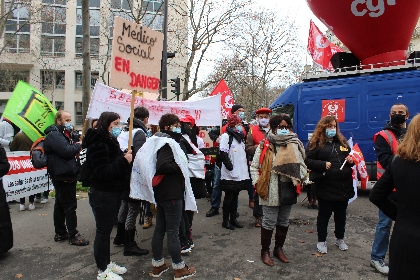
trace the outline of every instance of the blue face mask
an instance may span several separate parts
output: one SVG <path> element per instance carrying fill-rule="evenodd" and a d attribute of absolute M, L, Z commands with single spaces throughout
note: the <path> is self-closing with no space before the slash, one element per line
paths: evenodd
<path fill-rule="evenodd" d="M 288 129 L 282 128 L 284 129 L 277 129 L 277 135 L 285 135 L 290 134 L 290 131 Z"/>
<path fill-rule="evenodd" d="M 112 137 L 116 138 L 120 135 L 121 131 L 122 131 L 120 127 L 114 127 L 112 128 L 110 133 Z"/>
<path fill-rule="evenodd" d="M 243 126 L 239 125 L 234 128 L 239 132 L 243 132 L 242 127 Z"/>
<path fill-rule="evenodd" d="M 172 132 L 180 134 L 182 133 L 181 130 L 181 128 L 179 127 L 173 127 L 172 130 Z"/>
<path fill-rule="evenodd" d="M 243 112 L 239 112 L 238 115 L 239 118 L 243 120 L 245 116 L 245 113 Z"/>
<path fill-rule="evenodd" d="M 68 131 L 71 131 L 73 128 L 72 124 L 69 122 L 65 122 L 64 127 L 65 125 L 65 129 Z"/>
<path fill-rule="evenodd" d="M 335 128 L 333 129 L 326 129 L 326 137 L 329 138 L 333 138 L 336 134 L 336 130 Z"/>
<path fill-rule="evenodd" d="M 152 136 L 152 134 L 151 130 L 147 130 L 146 137 L 148 138 Z"/>

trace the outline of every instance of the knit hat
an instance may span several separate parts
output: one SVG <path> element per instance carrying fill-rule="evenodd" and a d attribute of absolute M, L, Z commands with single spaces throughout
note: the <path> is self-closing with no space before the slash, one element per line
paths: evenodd
<path fill-rule="evenodd" d="M 227 122 L 227 126 L 229 127 L 233 127 L 242 122 L 242 121 L 237 115 L 233 114 L 232 113 L 229 117 L 228 115 Z"/>
<path fill-rule="evenodd" d="M 236 104 L 234 105 L 233 105 L 231 109 L 231 113 L 234 114 L 238 109 L 243 108 L 244 108 L 242 105 Z"/>

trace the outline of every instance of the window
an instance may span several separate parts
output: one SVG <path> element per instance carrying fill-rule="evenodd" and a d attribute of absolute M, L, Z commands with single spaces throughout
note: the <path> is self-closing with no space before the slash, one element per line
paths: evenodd
<path fill-rule="evenodd" d="M 42 0 L 43 4 L 41 15 L 41 23 L 42 28 L 41 43 L 41 55 L 46 56 L 65 56 L 65 46 L 66 24 L 66 0 Z"/>
<path fill-rule="evenodd" d="M 155 13 L 163 13 L 164 6 L 163 5 L 163 1 L 149 0 L 150 1 L 144 0 L 142 3 L 143 12 L 144 11 Z"/>
<path fill-rule="evenodd" d="M 82 79 L 83 77 L 82 72 L 76 72 L 76 79 L 75 88 L 78 90 L 82 90 L 83 86 L 83 82 Z M 92 72 L 91 75 L 91 89 L 93 89 L 96 83 L 96 82 L 99 78 L 99 73 L 97 72 Z"/>
<path fill-rule="evenodd" d="M 64 110 L 64 102 L 62 101 L 55 101 L 55 106 L 56 110 Z"/>
<path fill-rule="evenodd" d="M 4 42 L 6 46 L 5 51 L 13 53 L 25 53 L 29 52 L 30 48 L 30 25 L 29 20 L 30 12 L 30 1 L 25 0 L 17 1 L 5 0 L 4 2 L 6 11 L 4 15 L 7 19 L 5 25 L 5 42 Z"/>
<path fill-rule="evenodd" d="M 4 70 L 0 70 L 0 91 L 3 92 L 13 92 L 14 89 L 18 81 L 21 80 L 27 82 L 29 82 L 29 71 L 18 71 Z"/>
<path fill-rule="evenodd" d="M 47 90 L 64 89 L 65 85 L 65 73 L 66 72 L 62 71 L 41 70 L 41 86 L 43 90 Z"/>
<path fill-rule="evenodd" d="M 100 0 L 89 0 L 90 20 L 90 53 L 92 57 L 98 57 L 99 53 L 99 49 L 100 21 Z M 82 54 L 83 43 L 82 22 L 82 17 L 81 0 L 77 0 L 76 19 L 76 41 L 75 45 L 76 51 L 76 56 L 81 58 Z"/>
<path fill-rule="evenodd" d="M 76 119 L 75 124 L 78 125 L 83 125 L 82 108 L 82 102 L 75 102 L 75 113 Z"/>
<path fill-rule="evenodd" d="M 144 0 L 142 3 L 142 8 L 145 13 L 142 22 L 143 25 L 157 31 L 163 32 L 163 12 L 164 8 L 163 1 L 161 0 Z"/>

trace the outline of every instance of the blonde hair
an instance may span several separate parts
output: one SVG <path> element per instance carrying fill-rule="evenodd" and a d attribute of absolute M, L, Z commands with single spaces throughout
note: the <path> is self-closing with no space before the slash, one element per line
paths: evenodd
<path fill-rule="evenodd" d="M 59 110 L 56 114 L 54 118 L 54 122 L 57 126 L 59 120 L 61 120 L 61 118 L 64 112 L 65 113 L 70 113 L 67 111 L 63 110 Z"/>
<path fill-rule="evenodd" d="M 412 120 L 409 125 L 405 136 L 402 142 L 398 147 L 397 152 L 398 156 L 404 159 L 418 162 L 420 159 L 420 116 L 418 113 Z"/>
<path fill-rule="evenodd" d="M 327 127 L 334 121 L 336 122 L 336 135 L 339 140 L 339 141 L 343 147 L 348 147 L 348 145 L 347 141 L 340 131 L 337 119 L 333 116 L 325 116 L 319 121 L 315 129 L 310 141 L 308 144 L 309 151 L 314 149 L 318 146 L 322 148 L 323 148 L 326 142 L 327 138 L 325 134 L 326 132 Z"/>

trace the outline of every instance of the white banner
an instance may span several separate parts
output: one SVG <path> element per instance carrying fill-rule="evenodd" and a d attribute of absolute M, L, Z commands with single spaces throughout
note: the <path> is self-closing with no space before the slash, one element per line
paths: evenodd
<path fill-rule="evenodd" d="M 162 115 L 167 113 L 171 113 L 176 115 L 180 118 L 190 115 L 194 118 L 198 126 L 220 126 L 222 123 L 222 117 L 220 109 L 220 95 L 205 98 L 198 101 L 158 101 L 137 97 L 135 101 L 135 107 L 142 106 L 146 107 L 150 111 L 149 123 L 153 125 L 157 125 Z M 88 119 L 98 118 L 102 112 L 111 111 L 120 114 L 122 121 L 126 121 L 130 115 L 130 111 L 131 95 L 115 89 L 100 83 L 96 83 L 92 95 L 87 114 Z"/>
<path fill-rule="evenodd" d="M 50 185 L 48 182 L 47 169 L 34 169 L 30 160 L 29 151 L 23 151 L 19 152 L 7 152 L 8 160 L 10 164 L 10 171 L 2 179 L 4 188 L 6 193 L 6 200 L 10 201 L 36 194 L 49 189 L 50 190 L 54 188 L 50 180 Z"/>

